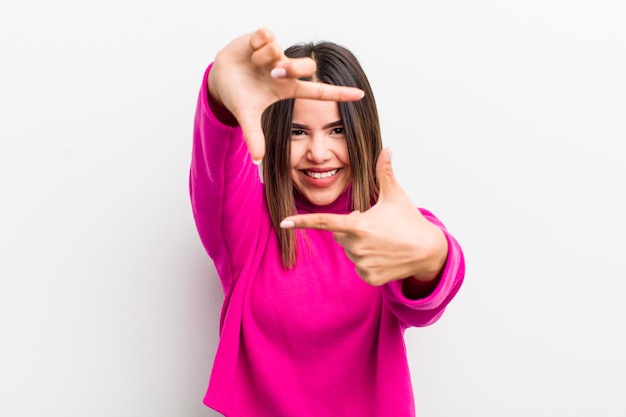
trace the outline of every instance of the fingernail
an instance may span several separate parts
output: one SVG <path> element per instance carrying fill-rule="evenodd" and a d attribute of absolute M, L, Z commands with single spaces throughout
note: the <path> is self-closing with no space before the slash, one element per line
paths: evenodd
<path fill-rule="evenodd" d="M 263 159 L 253 159 L 252 161 L 256 166 L 257 164 L 257 166 L 261 164 L 262 160 Z"/>
<path fill-rule="evenodd" d="M 284 229 L 287 229 L 294 228 L 295 224 L 292 220 L 284 220 L 280 223 L 280 227 Z"/>
<path fill-rule="evenodd" d="M 271 76 L 274 78 L 281 78 L 285 77 L 287 73 L 285 68 L 275 68 L 271 70 Z"/>

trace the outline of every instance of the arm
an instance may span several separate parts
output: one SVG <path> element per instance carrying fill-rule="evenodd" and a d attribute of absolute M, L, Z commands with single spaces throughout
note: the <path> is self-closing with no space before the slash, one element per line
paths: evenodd
<path fill-rule="evenodd" d="M 252 163 L 239 126 L 230 126 L 220 121 L 213 110 L 219 105 L 209 105 L 209 95 L 208 76 L 212 70 L 212 64 L 206 71 L 198 98 L 194 124 L 192 153 L 189 183 L 191 203 L 195 222 L 201 240 L 208 253 L 213 260 L 224 285 L 228 286 L 233 281 L 241 267 L 240 263 L 247 259 L 254 248 L 258 239 L 263 203 L 262 185 L 258 173 L 258 167 Z M 227 109 L 218 109 L 223 121 Z"/>
<path fill-rule="evenodd" d="M 201 240 L 215 263 L 224 285 L 233 281 L 258 246 L 260 227 L 267 227 L 262 185 L 259 179 L 258 166 L 265 151 L 265 140 L 261 126 L 261 115 L 269 105 L 279 100 L 292 97 L 313 98 L 336 101 L 361 99 L 363 91 L 355 88 L 335 86 L 299 80 L 315 72 L 315 63 L 311 58 L 290 59 L 286 57 L 276 42 L 272 33 L 264 28 L 239 37 L 220 50 L 206 73 L 199 96 L 194 125 L 194 137 L 189 186 L 194 217 Z"/>
<path fill-rule="evenodd" d="M 265 219 L 262 187 L 256 164 L 260 163 L 265 150 L 264 137 L 261 126 L 261 114 L 271 103 L 290 97 L 316 98 L 335 101 L 360 99 L 364 93 L 358 89 L 299 80 L 315 72 L 315 62 L 309 58 L 287 59 L 270 31 L 261 28 L 255 32 L 238 37 L 218 52 L 213 64 L 206 72 L 196 111 L 192 160 L 190 174 L 190 193 L 195 221 L 203 243 L 216 265 L 224 284 L 228 285 L 236 276 L 257 246 L 260 227 L 265 227 Z"/>
<path fill-rule="evenodd" d="M 446 229 L 442 222 L 427 210 L 420 209 L 423 215 L 432 223 L 439 227 L 443 233 L 447 242 L 447 255 L 444 265 L 435 279 L 425 284 L 419 284 L 419 290 L 426 290 L 416 298 L 414 294 L 407 294 L 407 285 L 411 285 L 413 278 L 392 281 L 381 287 L 383 298 L 390 310 L 407 326 L 415 326 L 424 327 L 432 324 L 440 318 L 446 307 L 459 290 L 463 282 L 465 273 L 465 263 L 463 251 L 459 243 Z"/>

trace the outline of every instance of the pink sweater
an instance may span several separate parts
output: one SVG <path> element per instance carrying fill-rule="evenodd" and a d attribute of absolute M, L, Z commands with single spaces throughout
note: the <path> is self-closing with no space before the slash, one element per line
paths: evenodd
<path fill-rule="evenodd" d="M 225 295 L 220 322 L 220 339 L 204 404 L 228 417 L 411 417 L 415 415 L 412 389 L 403 335 L 406 327 L 430 325 L 438 319 L 461 285 L 464 275 L 464 261 L 461 248 L 436 217 L 424 209 L 422 213 L 445 231 L 449 244 L 449 255 L 438 287 L 426 299 L 412 300 L 403 297 L 401 280 L 379 287 L 369 286 L 356 275 L 354 266 L 329 232 L 310 230 L 298 232 L 298 256 L 296 266 L 290 271 L 282 267 L 279 243 L 272 227 L 257 166 L 252 164 L 240 129 L 220 124 L 208 106 L 206 85 L 209 66 L 202 84 L 195 118 L 193 152 L 190 173 L 190 192 L 193 212 L 200 238 L 216 267 Z M 350 188 L 331 205 L 317 208 L 306 201 L 297 201 L 298 212 L 350 213 Z"/>

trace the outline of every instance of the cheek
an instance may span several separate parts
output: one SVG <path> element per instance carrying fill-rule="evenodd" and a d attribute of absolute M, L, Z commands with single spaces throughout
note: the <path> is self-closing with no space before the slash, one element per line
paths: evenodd
<path fill-rule="evenodd" d="M 294 143 L 292 142 L 290 146 L 289 153 L 290 168 L 292 169 L 296 168 L 299 162 L 302 158 L 303 154 L 302 146 L 298 146 L 298 142 Z"/>
<path fill-rule="evenodd" d="M 350 167 L 350 160 L 349 153 L 347 145 L 347 142 L 344 141 L 340 148 L 337 152 L 338 157 L 341 161 L 342 163 L 348 167 Z"/>

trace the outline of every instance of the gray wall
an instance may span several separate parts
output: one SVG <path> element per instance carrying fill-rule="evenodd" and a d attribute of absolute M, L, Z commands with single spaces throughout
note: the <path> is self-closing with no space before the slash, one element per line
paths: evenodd
<path fill-rule="evenodd" d="M 193 113 L 203 71 L 219 48 L 233 37 L 265 25 L 274 30 L 284 47 L 296 41 L 325 38 L 344 43 L 357 53 L 370 77 L 379 103 L 386 145 L 393 147 L 396 174 L 415 204 L 433 210 L 463 244 L 467 260 L 466 284 L 441 320 L 430 328 L 409 330 L 406 335 L 419 416 L 612 416 L 625 414 L 626 371 L 624 235 L 626 231 L 623 148 L 626 137 L 626 8 L 621 1 L 457 1 L 387 2 L 368 8 L 362 1 L 270 2 L 147 1 L 24 1 L 0 5 L 0 196 L 0 330 L 1 416 L 216 417 L 201 404 L 216 346 L 221 291 L 211 262 L 197 239 L 188 202 L 187 181 Z"/>

